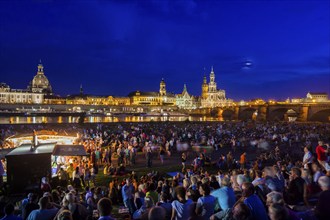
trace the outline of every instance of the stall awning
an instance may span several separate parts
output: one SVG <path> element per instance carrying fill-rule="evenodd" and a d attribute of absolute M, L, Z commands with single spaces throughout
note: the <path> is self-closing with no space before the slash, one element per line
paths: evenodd
<path fill-rule="evenodd" d="M 86 156 L 87 154 L 85 149 L 83 145 L 57 145 L 54 147 L 53 154 L 55 156 Z"/>

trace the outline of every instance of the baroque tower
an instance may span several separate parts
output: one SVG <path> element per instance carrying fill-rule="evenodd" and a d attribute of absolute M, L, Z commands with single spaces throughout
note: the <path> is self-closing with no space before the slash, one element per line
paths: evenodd
<path fill-rule="evenodd" d="M 166 96 L 166 85 L 164 80 L 163 77 L 160 83 L 160 87 L 159 92 L 160 96 Z"/>
<path fill-rule="evenodd" d="M 208 91 L 208 87 L 207 80 L 206 76 L 204 76 L 202 86 L 202 99 L 206 99 L 208 95 L 207 96 Z"/>

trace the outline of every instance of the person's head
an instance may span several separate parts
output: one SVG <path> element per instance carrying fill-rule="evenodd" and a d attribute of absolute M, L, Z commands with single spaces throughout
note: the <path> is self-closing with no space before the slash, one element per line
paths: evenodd
<path fill-rule="evenodd" d="M 191 176 L 190 181 L 191 179 L 191 184 L 194 185 L 196 185 L 198 181 L 197 177 L 195 176 Z"/>
<path fill-rule="evenodd" d="M 243 174 L 239 174 L 238 176 L 237 174 L 237 179 L 236 180 L 238 185 L 241 186 L 242 186 L 243 183 L 246 182 L 246 178 Z"/>
<path fill-rule="evenodd" d="M 270 220 L 287 220 L 288 218 L 288 212 L 285 206 L 284 206 L 280 204 L 271 204 L 268 209 L 268 213 Z"/>
<path fill-rule="evenodd" d="M 265 167 L 263 170 L 264 175 L 265 177 L 268 176 L 273 177 L 274 175 L 274 173 L 272 167 Z"/>
<path fill-rule="evenodd" d="M 131 181 L 130 178 L 126 178 L 126 185 L 129 186 L 131 185 Z"/>
<path fill-rule="evenodd" d="M 5 215 L 12 215 L 14 212 L 14 205 L 10 203 L 8 204 L 4 207 L 4 211 Z"/>
<path fill-rule="evenodd" d="M 29 202 L 34 202 L 35 201 L 37 196 L 33 193 L 29 193 L 27 197 Z"/>
<path fill-rule="evenodd" d="M 73 220 L 72 214 L 69 210 L 65 209 L 61 211 L 57 216 L 57 220 Z"/>
<path fill-rule="evenodd" d="M 74 203 L 75 201 L 75 197 L 73 193 L 70 192 L 66 194 L 65 197 L 65 198 L 68 202 L 69 203 Z"/>
<path fill-rule="evenodd" d="M 151 208 L 148 214 L 148 220 L 166 220 L 166 211 L 163 207 L 157 206 Z"/>
<path fill-rule="evenodd" d="M 39 204 L 40 209 L 47 209 L 49 202 L 49 197 L 45 196 L 43 197 L 41 197 L 38 204 Z"/>
<path fill-rule="evenodd" d="M 319 146 L 323 146 L 323 141 L 319 140 L 318 143 Z"/>
<path fill-rule="evenodd" d="M 154 191 L 156 188 L 154 183 L 152 182 L 148 184 L 147 185 L 147 191 Z"/>
<path fill-rule="evenodd" d="M 103 198 L 99 200 L 97 206 L 98 212 L 99 210 L 99 215 L 102 216 L 109 216 L 111 214 L 112 208 L 112 204 L 110 199 L 106 198 Z"/>
<path fill-rule="evenodd" d="M 239 203 L 236 203 L 232 210 L 233 215 L 233 219 L 238 220 L 249 220 L 251 217 L 251 212 L 248 206 L 242 202 L 237 202 Z"/>
<path fill-rule="evenodd" d="M 199 189 L 199 193 L 204 196 L 206 196 L 210 194 L 210 186 L 206 183 L 204 183 L 200 185 Z"/>
<path fill-rule="evenodd" d="M 305 154 L 306 153 L 310 151 L 310 147 L 309 146 L 305 146 L 304 149 Z"/>
<path fill-rule="evenodd" d="M 312 171 L 315 172 L 320 171 L 321 168 L 318 162 L 313 162 L 312 165 Z"/>
<path fill-rule="evenodd" d="M 221 182 L 221 186 L 223 186 L 230 187 L 231 185 L 230 178 L 226 176 L 223 178 L 222 178 Z"/>
<path fill-rule="evenodd" d="M 292 168 L 291 169 L 290 175 L 293 177 L 291 178 L 295 179 L 301 177 L 301 171 L 298 167 L 294 167 Z"/>
<path fill-rule="evenodd" d="M 242 184 L 242 196 L 247 198 L 248 197 L 254 194 L 255 189 L 254 188 L 253 184 L 249 182 L 246 182 Z"/>
<path fill-rule="evenodd" d="M 283 197 L 282 193 L 274 191 L 267 194 L 266 202 L 267 206 L 271 205 L 272 204 L 278 204 L 283 205 L 284 203 Z"/>
<path fill-rule="evenodd" d="M 183 187 L 187 189 L 188 187 L 189 189 L 190 183 L 189 179 L 185 178 L 184 180 L 183 178 Z"/>
<path fill-rule="evenodd" d="M 169 198 L 168 194 L 166 193 L 161 193 L 160 197 L 160 201 L 165 202 L 167 202 Z"/>
<path fill-rule="evenodd" d="M 330 190 L 330 177 L 326 176 L 322 176 L 318 179 L 318 183 L 320 187 L 322 190 L 322 191 L 329 190 Z"/>
<path fill-rule="evenodd" d="M 178 186 L 175 188 L 175 192 L 176 194 L 178 199 L 181 200 L 185 200 L 186 193 L 184 188 L 182 186 Z"/>
<path fill-rule="evenodd" d="M 260 170 L 256 170 L 255 173 L 255 177 L 260 178 L 262 177 L 262 172 Z"/>
<path fill-rule="evenodd" d="M 209 184 L 210 181 L 208 177 L 204 177 L 204 179 L 203 177 L 201 181 L 202 183 L 203 184 Z"/>

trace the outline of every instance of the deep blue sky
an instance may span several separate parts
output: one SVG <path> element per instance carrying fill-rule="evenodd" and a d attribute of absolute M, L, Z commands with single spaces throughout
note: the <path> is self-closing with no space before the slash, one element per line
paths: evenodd
<path fill-rule="evenodd" d="M 25 88 L 36 73 L 36 68 L 40 57 L 45 67 L 45 72 L 51 83 L 55 93 L 65 95 L 79 92 L 79 85 L 83 85 L 85 93 L 104 95 L 126 95 L 132 90 L 157 91 L 161 77 L 165 78 L 168 91 L 180 93 L 185 82 L 189 92 L 200 96 L 202 79 L 205 74 L 209 75 L 211 65 L 214 66 L 218 87 L 227 91 L 227 97 L 237 100 L 260 97 L 265 99 L 272 98 L 302 97 L 309 91 L 330 93 L 330 1 L 213 1 L 195 0 L 171 1 L 167 0 L 113 1 L 63 1 L 35 0 L 33 1 L 0 1 L 0 82 L 5 82 L 13 88 Z M 246 69 L 247 61 L 253 64 Z"/>

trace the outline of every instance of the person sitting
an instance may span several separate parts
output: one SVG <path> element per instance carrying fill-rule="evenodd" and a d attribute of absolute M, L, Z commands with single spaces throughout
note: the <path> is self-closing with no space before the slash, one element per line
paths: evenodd
<path fill-rule="evenodd" d="M 210 195 L 210 188 L 208 184 L 207 183 L 203 183 L 199 188 L 199 191 L 202 196 L 197 200 L 196 211 L 195 209 L 196 214 L 201 216 L 204 219 L 208 220 L 210 217 L 214 212 L 215 207 L 216 199 L 214 196 Z"/>
<path fill-rule="evenodd" d="M 265 207 L 259 197 L 255 194 L 254 195 L 255 190 L 253 184 L 248 182 L 244 182 L 242 186 L 242 199 L 244 203 L 245 204 L 250 208 L 251 214 L 253 219 L 260 220 L 258 219 L 263 220 L 268 218 Z"/>
<path fill-rule="evenodd" d="M 275 203 L 275 204 L 270 205 L 268 209 L 269 216 L 270 220 L 290 220 L 287 209 L 283 206 Z"/>
<path fill-rule="evenodd" d="M 223 177 L 221 181 L 221 188 L 218 189 L 211 192 L 211 195 L 215 197 L 217 200 L 218 208 L 222 210 L 225 210 L 229 208 L 232 208 L 236 201 L 235 193 L 231 187 L 230 181 L 229 177 Z"/>
<path fill-rule="evenodd" d="M 133 214 L 133 219 L 147 219 L 148 217 L 148 213 L 150 209 L 154 206 L 154 203 L 152 198 L 148 196 L 146 196 L 144 200 L 144 204 L 142 205 L 140 209 L 136 210 Z"/>
<path fill-rule="evenodd" d="M 284 198 L 287 204 L 292 205 L 299 205 L 304 204 L 304 188 L 305 183 L 304 179 L 301 178 L 301 171 L 299 168 L 295 167 L 294 166 L 291 170 L 289 180 L 290 180 L 288 185 L 287 189 L 284 194 Z"/>
<path fill-rule="evenodd" d="M 210 220 L 218 220 L 222 219 L 233 220 L 252 220 L 251 212 L 248 206 L 242 202 L 239 201 L 231 208 L 226 209 L 216 213 L 210 217 Z"/>
<path fill-rule="evenodd" d="M 185 189 L 181 186 L 177 186 L 175 189 L 175 193 L 177 197 L 177 200 L 174 200 L 172 203 L 172 215 L 171 219 L 174 220 L 184 220 L 188 219 L 191 211 L 191 208 L 192 200 L 188 199 L 187 201 L 186 198 L 186 194 Z"/>
<path fill-rule="evenodd" d="M 38 200 L 37 200 L 38 198 L 36 194 L 30 193 L 28 195 L 27 205 L 26 203 L 22 209 L 22 216 L 23 220 L 26 220 L 30 213 L 34 210 L 35 210 L 39 209 Z"/>
<path fill-rule="evenodd" d="M 164 193 L 161 193 L 160 200 L 156 205 L 161 207 L 164 208 L 166 217 L 166 219 L 170 219 L 171 218 L 172 210 L 172 206 L 170 202 L 168 202 L 169 198 L 168 194 Z"/>
<path fill-rule="evenodd" d="M 45 197 L 40 198 L 39 203 L 39 207 L 41 207 L 37 210 L 33 210 L 29 215 L 27 219 L 30 220 L 52 220 L 55 216 L 57 214 L 58 210 L 57 208 L 49 209 L 48 208 L 49 202 L 49 198 L 44 196 Z"/>

